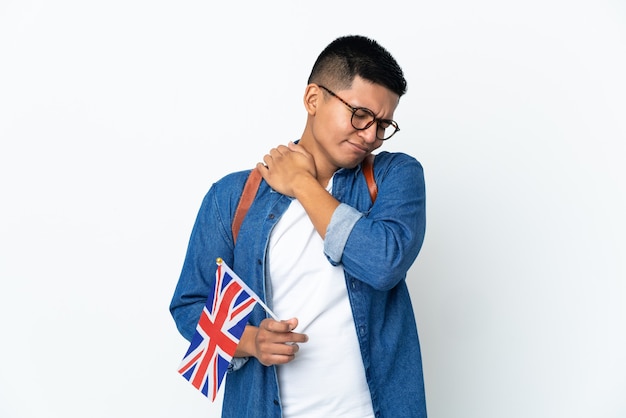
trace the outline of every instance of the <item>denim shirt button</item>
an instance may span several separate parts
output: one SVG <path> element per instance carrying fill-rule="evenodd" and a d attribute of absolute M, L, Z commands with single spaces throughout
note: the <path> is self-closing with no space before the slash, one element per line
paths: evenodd
<path fill-rule="evenodd" d="M 278 400 L 274 399 L 273 401 L 274 405 L 278 406 L 279 404 Z"/>
<path fill-rule="evenodd" d="M 257 264 L 262 265 L 262 260 L 261 259 L 257 259 Z"/>
<path fill-rule="evenodd" d="M 354 279 L 351 280 L 351 285 L 353 289 L 356 289 L 356 280 Z"/>
<path fill-rule="evenodd" d="M 366 327 L 364 326 L 360 326 L 359 329 L 361 335 L 364 336 L 366 333 Z"/>
<path fill-rule="evenodd" d="M 269 214 L 268 218 L 270 219 L 274 219 L 275 217 L 275 215 L 273 214 Z"/>

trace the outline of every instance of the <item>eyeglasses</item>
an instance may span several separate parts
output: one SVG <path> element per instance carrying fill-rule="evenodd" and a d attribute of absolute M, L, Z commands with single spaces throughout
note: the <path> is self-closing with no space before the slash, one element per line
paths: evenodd
<path fill-rule="evenodd" d="M 332 91 L 326 87 L 321 85 L 317 85 L 331 95 L 339 100 L 349 108 L 352 112 L 351 123 L 356 130 L 365 130 L 372 126 L 375 122 L 377 124 L 376 137 L 380 140 L 387 140 L 400 130 L 398 125 L 395 121 L 388 119 L 380 119 L 376 117 L 373 111 L 363 107 L 354 107 L 348 103 Z"/>

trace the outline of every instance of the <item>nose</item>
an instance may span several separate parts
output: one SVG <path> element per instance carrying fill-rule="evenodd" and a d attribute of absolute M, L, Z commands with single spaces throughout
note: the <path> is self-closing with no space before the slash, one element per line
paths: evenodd
<path fill-rule="evenodd" d="M 372 123 L 372 125 L 366 129 L 361 130 L 357 131 L 359 137 L 363 139 L 365 143 L 372 144 L 376 142 L 377 140 L 377 134 L 378 124 L 376 123 Z"/>

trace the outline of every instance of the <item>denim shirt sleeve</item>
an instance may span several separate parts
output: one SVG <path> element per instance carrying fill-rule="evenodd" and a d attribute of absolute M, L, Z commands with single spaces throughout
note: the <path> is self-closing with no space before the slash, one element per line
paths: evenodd
<path fill-rule="evenodd" d="M 336 209 L 331 218 L 327 231 L 327 236 L 329 235 L 333 238 L 325 240 L 325 252 L 331 264 L 336 265 L 340 264 L 345 245 L 355 224 L 364 215 L 356 209 L 342 202 Z"/>
<path fill-rule="evenodd" d="M 184 338 L 191 341 L 195 333 L 198 320 L 214 285 L 216 268 L 216 258 L 220 257 L 229 265 L 234 268 L 238 267 L 244 277 L 251 277 L 250 271 L 244 269 L 249 263 L 232 264 L 235 258 L 235 248 L 231 233 L 232 215 L 240 197 L 244 182 L 247 178 L 247 172 L 240 172 L 231 174 L 214 183 L 204 197 L 196 218 L 189 241 L 187 251 L 180 276 L 170 303 L 170 311 L 179 331 Z M 229 372 L 237 371 L 248 361 L 249 357 L 234 357 L 228 367 Z M 252 255 L 246 254 L 241 259 L 249 259 Z M 240 240 L 244 240 L 245 234 L 240 233 Z M 253 247 L 244 243 L 243 248 L 249 248 Z M 254 311 L 249 320 L 255 315 Z"/>
<path fill-rule="evenodd" d="M 230 362 L 228 366 L 228 372 L 233 372 L 239 370 L 249 359 L 249 357 L 233 357 Z"/>
<path fill-rule="evenodd" d="M 358 208 L 359 199 L 354 193 L 368 194 L 365 183 L 362 179 L 358 178 L 362 185 L 346 180 L 344 196 L 339 200 L 342 202 L 334 212 L 328 227 L 324 243 L 324 250 L 329 261 L 335 265 L 341 264 L 349 275 L 379 290 L 389 290 L 403 280 L 418 254 L 424 239 L 425 229 L 425 189 L 422 165 L 413 157 L 400 153 L 386 153 L 377 156 L 374 166 L 374 174 L 378 188 L 378 196 L 375 202 L 370 208 L 364 207 Z"/>
<path fill-rule="evenodd" d="M 229 240 L 227 230 L 219 216 L 218 201 L 214 185 L 205 196 L 200 207 L 191 235 L 181 273 L 173 296 L 170 305 L 170 311 L 182 336 L 190 342 L 195 332 L 197 323 L 213 285 L 216 268 L 215 257 L 219 254 L 228 264 L 230 261 L 229 257 L 232 252 L 232 244 Z"/>
<path fill-rule="evenodd" d="M 215 182 L 204 196 L 196 217 L 191 233 L 181 272 L 173 295 L 170 304 L 170 311 L 179 331 L 184 338 L 191 341 L 195 333 L 198 320 L 214 285 L 218 257 L 223 259 L 226 264 L 234 268 L 234 244 L 231 231 L 231 220 L 249 171 L 242 171 L 229 174 Z"/>

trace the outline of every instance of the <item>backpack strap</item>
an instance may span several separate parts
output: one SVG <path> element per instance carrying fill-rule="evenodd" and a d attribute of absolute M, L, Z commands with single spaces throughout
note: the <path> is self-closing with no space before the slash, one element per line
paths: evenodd
<path fill-rule="evenodd" d="M 244 186 L 232 223 L 232 233 L 234 242 L 236 243 L 238 233 L 249 208 L 254 200 L 259 186 L 262 179 L 261 175 L 256 168 L 253 168 L 248 177 Z"/>
<path fill-rule="evenodd" d="M 373 167 L 375 155 L 369 154 L 362 163 L 362 168 L 367 184 L 372 203 L 374 203 L 377 197 L 378 192 L 377 187 L 374 176 Z"/>
<path fill-rule="evenodd" d="M 236 209 L 232 224 L 232 232 L 234 243 L 236 243 L 238 234 L 244 219 L 250 207 L 253 202 L 260 184 L 262 177 L 257 169 L 252 169 L 245 183 L 240 200 Z M 375 155 L 369 154 L 364 160 L 362 164 L 362 169 L 367 183 L 370 196 L 373 204 L 377 196 L 377 186 L 374 177 L 373 170 L 373 166 Z"/>

